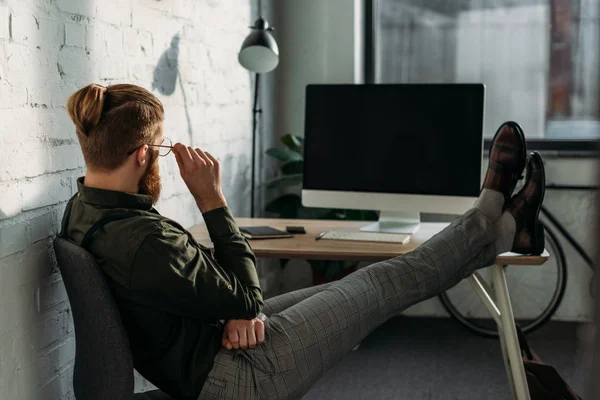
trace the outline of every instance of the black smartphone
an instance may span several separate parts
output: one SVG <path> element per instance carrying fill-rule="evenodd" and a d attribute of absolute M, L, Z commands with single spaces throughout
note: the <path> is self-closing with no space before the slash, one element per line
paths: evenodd
<path fill-rule="evenodd" d="M 286 229 L 287 232 L 291 234 L 306 234 L 305 228 L 301 226 L 287 226 Z"/>

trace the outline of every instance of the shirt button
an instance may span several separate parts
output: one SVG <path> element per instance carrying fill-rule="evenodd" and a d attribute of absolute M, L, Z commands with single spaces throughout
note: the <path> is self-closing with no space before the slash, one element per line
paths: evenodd
<path fill-rule="evenodd" d="M 231 292 L 232 290 L 233 289 L 231 284 L 227 283 L 226 287 L 227 287 Z"/>

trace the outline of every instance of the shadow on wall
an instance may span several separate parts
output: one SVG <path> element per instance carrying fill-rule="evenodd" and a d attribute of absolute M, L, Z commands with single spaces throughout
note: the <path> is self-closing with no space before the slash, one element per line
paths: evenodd
<path fill-rule="evenodd" d="M 179 68 L 179 54 L 180 50 L 179 45 L 181 39 L 179 33 L 173 36 L 170 47 L 163 52 L 154 70 L 152 88 L 157 90 L 162 94 L 166 96 L 174 95 L 178 81 L 182 92 L 188 129 L 189 143 L 192 143 L 193 131 L 188 109 L 187 97 Z"/>
<path fill-rule="evenodd" d="M 180 35 L 176 34 L 172 39 L 170 47 L 163 52 L 154 70 L 152 88 L 157 90 L 162 94 L 168 96 L 173 95 L 176 89 L 177 80 L 179 75 L 178 66 Z"/>

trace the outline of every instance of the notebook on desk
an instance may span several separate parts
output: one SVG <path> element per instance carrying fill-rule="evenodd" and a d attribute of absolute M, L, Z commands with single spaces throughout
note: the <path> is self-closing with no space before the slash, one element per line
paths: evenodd
<path fill-rule="evenodd" d="M 278 230 L 269 226 L 256 226 L 254 227 L 240 227 L 240 230 L 245 237 L 249 239 L 266 239 L 285 238 L 289 238 L 293 236 L 285 231 Z"/>

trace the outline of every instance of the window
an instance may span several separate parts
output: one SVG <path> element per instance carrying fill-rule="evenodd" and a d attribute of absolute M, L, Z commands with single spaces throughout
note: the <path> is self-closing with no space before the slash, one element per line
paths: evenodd
<path fill-rule="evenodd" d="M 372 44 L 365 54 L 372 60 L 367 60 L 367 80 L 379 83 L 414 83 L 421 82 L 444 83 L 481 82 L 487 86 L 484 134 L 485 138 L 491 138 L 500 124 L 507 120 L 515 120 L 521 124 L 528 138 L 539 144 L 558 150 L 580 145 L 589 149 L 600 135 L 600 0 L 372 0 L 367 7 L 367 43 Z"/>

